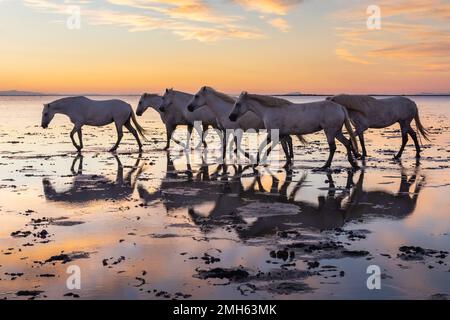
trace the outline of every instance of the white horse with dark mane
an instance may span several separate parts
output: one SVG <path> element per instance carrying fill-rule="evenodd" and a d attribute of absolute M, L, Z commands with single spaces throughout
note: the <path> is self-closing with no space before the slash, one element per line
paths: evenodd
<path fill-rule="evenodd" d="M 352 151 L 356 152 L 357 148 L 357 144 L 350 121 L 348 113 L 344 107 L 331 101 L 326 101 L 298 104 L 293 103 L 287 100 L 268 96 L 247 93 L 243 92 L 238 99 L 229 117 L 231 121 L 236 121 L 245 114 L 250 111 L 254 113 L 262 119 L 267 130 L 278 129 L 279 131 L 280 140 L 284 140 L 288 135 L 302 135 L 311 134 L 323 130 L 326 135 L 330 150 L 329 158 L 322 169 L 330 168 L 336 149 L 335 138 L 347 148 L 347 158 L 353 168 L 359 168 L 352 155 Z M 342 129 L 344 124 L 351 137 L 350 141 L 342 134 Z"/>
<path fill-rule="evenodd" d="M 103 126 L 114 123 L 116 127 L 118 138 L 116 143 L 110 151 L 112 152 L 116 151 L 123 137 L 123 126 L 125 126 L 134 136 L 139 146 L 139 150 L 142 150 L 142 144 L 139 138 L 139 134 L 145 139 L 145 130 L 141 127 L 137 121 L 132 107 L 127 103 L 121 100 L 117 100 L 97 101 L 89 99 L 85 97 L 66 97 L 44 105 L 41 124 L 43 128 L 47 128 L 56 114 L 63 114 L 69 117 L 70 121 L 75 125 L 70 134 L 71 139 L 73 144 L 78 151 L 81 151 L 83 147 L 82 128 L 84 125 L 93 126 Z M 79 139 L 79 146 L 75 141 L 74 136 L 77 132 Z M 133 126 L 132 122 L 136 126 L 136 130 Z"/>
<path fill-rule="evenodd" d="M 144 93 L 141 97 L 139 101 L 138 106 L 136 110 L 136 114 L 137 116 L 141 116 L 146 112 L 148 108 L 151 108 L 155 110 L 161 116 L 161 120 L 165 123 L 164 115 L 159 109 L 162 103 L 162 96 L 158 95 L 159 94 L 148 93 Z"/>
<path fill-rule="evenodd" d="M 236 151 L 241 151 L 241 142 L 243 137 L 243 133 L 248 130 L 254 130 L 255 133 L 261 129 L 265 129 L 263 121 L 253 113 L 250 112 L 245 115 L 235 122 L 229 121 L 229 114 L 233 107 L 235 102 L 235 99 L 223 93 L 217 91 L 210 87 L 205 86 L 198 91 L 194 96 L 187 107 L 189 112 L 194 112 L 197 110 L 209 109 L 214 115 L 218 124 L 219 128 L 222 132 L 222 139 L 223 157 L 225 160 L 226 154 L 226 149 L 229 144 L 229 140 L 233 134 L 236 147 Z M 244 153 L 248 158 L 249 156 L 245 151 Z"/>
<path fill-rule="evenodd" d="M 149 108 L 154 109 L 159 115 L 166 128 L 166 145 L 164 150 L 168 150 L 170 147 L 170 143 L 173 139 L 176 143 L 180 144 L 182 143 L 173 137 L 173 133 L 179 125 L 187 125 L 190 132 L 192 132 L 192 127 L 184 117 L 178 112 L 172 109 L 166 112 L 162 112 L 160 108 L 163 102 L 163 97 L 157 94 L 148 93 L 144 93 L 140 98 L 136 112 L 136 116 L 142 116 L 145 111 Z"/>
<path fill-rule="evenodd" d="M 367 155 L 363 132 L 370 128 L 386 128 L 396 123 L 400 124 L 402 139 L 402 144 L 400 149 L 395 158 L 400 158 L 408 141 L 408 133 L 414 141 L 416 151 L 416 157 L 420 159 L 420 146 L 416 132 L 412 129 L 411 124 L 412 120 L 415 119 L 417 130 L 425 139 L 429 141 L 428 136 L 429 132 L 421 123 L 417 106 L 415 102 L 405 97 L 395 97 L 380 99 L 362 95 L 347 95 L 343 94 L 328 98 L 328 100 L 335 102 L 347 108 L 351 120 L 355 127 L 355 134 L 359 137 L 363 152 L 362 156 L 364 159 Z"/>
<path fill-rule="evenodd" d="M 229 96 L 210 87 L 205 86 L 196 93 L 188 106 L 188 111 L 193 112 L 202 108 L 209 108 L 214 114 L 218 123 L 219 127 L 223 132 L 223 158 L 225 158 L 226 148 L 229 144 L 229 140 L 233 132 L 235 137 L 236 151 L 240 150 L 241 140 L 245 131 L 252 130 L 255 132 L 266 129 L 265 125 L 262 119 L 258 117 L 255 113 L 249 112 L 239 118 L 234 122 L 229 119 L 230 113 L 234 106 L 236 99 Z M 293 157 L 293 149 L 289 150 L 289 146 L 292 146 L 292 142 L 290 136 L 287 141 L 282 141 L 283 150 L 286 152 L 286 158 Z M 304 143 L 306 142 L 300 135 L 299 140 Z M 247 156 L 248 158 L 248 154 L 244 153 Z"/>
<path fill-rule="evenodd" d="M 197 131 L 201 139 L 200 140 L 206 148 L 205 136 L 204 133 L 208 128 L 210 126 L 214 128 L 218 128 L 216 117 L 211 111 L 207 109 L 194 111 L 195 112 L 189 112 L 186 107 L 193 98 L 191 94 L 171 89 L 166 89 L 165 93 L 162 98 L 162 103 L 160 107 L 160 111 L 168 115 L 168 117 L 174 117 L 173 123 L 179 123 L 183 122 L 188 125 L 189 138 L 191 136 L 194 126 Z M 202 123 L 200 127 L 195 126 L 196 122 Z M 179 144 L 183 144 L 182 143 L 172 137 L 172 139 Z"/>

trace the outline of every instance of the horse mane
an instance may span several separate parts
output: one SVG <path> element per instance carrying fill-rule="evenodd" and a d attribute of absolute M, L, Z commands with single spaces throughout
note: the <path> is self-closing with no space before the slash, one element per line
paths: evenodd
<path fill-rule="evenodd" d="M 90 100 L 90 99 L 84 96 L 69 96 L 71 97 L 67 97 L 61 98 L 52 102 L 48 104 L 50 107 L 54 106 L 55 103 L 57 107 L 57 105 L 58 103 L 73 100 Z"/>
<path fill-rule="evenodd" d="M 173 93 L 183 95 L 187 97 L 192 97 L 193 95 L 189 93 L 185 92 L 172 89 L 172 91 Z"/>
<path fill-rule="evenodd" d="M 260 103 L 268 107 L 274 107 L 274 108 L 287 106 L 292 104 L 293 103 L 285 99 L 270 96 L 254 94 L 247 94 L 247 97 Z"/>
<path fill-rule="evenodd" d="M 370 107 L 375 104 L 378 100 L 370 96 L 364 95 L 352 95 L 342 94 L 330 98 L 330 100 L 339 104 L 340 104 L 349 109 L 361 112 L 365 114 L 366 113 L 366 109 Z"/>
<path fill-rule="evenodd" d="M 155 93 L 144 93 L 143 96 L 145 98 L 149 97 L 147 98 L 159 97 L 159 95 Z"/>
<path fill-rule="evenodd" d="M 205 87 L 209 92 L 213 94 L 217 97 L 225 101 L 226 102 L 234 104 L 236 100 L 226 94 L 218 91 L 211 87 Z"/>

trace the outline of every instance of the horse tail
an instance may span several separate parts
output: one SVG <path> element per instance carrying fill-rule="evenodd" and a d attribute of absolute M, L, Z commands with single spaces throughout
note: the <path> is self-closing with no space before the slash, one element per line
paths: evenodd
<path fill-rule="evenodd" d="M 149 141 L 145 135 L 147 132 L 138 122 L 136 118 L 135 114 L 133 110 L 130 105 L 131 111 L 131 117 L 132 121 L 134 124 L 139 134 L 145 141 Z"/>
<path fill-rule="evenodd" d="M 305 137 L 301 135 L 297 135 L 297 137 L 301 144 L 302 143 L 304 145 L 308 144 L 308 142 L 306 138 L 303 138 Z"/>
<path fill-rule="evenodd" d="M 345 119 L 344 124 L 350 136 L 350 138 L 353 148 L 356 153 L 359 153 L 359 149 L 355 134 L 354 133 L 351 123 L 351 121 L 348 112 L 344 106 L 343 108 L 345 115 Z"/>
<path fill-rule="evenodd" d="M 422 124 L 420 119 L 419 112 L 418 108 L 415 109 L 417 110 L 415 116 L 416 117 L 414 117 L 417 129 L 421 135 L 425 140 L 430 141 L 429 134 L 430 134 L 429 130 L 425 128 Z"/>

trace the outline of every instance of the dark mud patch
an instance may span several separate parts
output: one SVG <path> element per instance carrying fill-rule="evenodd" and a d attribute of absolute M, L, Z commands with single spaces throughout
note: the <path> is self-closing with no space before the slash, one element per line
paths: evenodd
<path fill-rule="evenodd" d="M 21 230 L 17 231 L 11 233 L 11 237 L 16 238 L 25 238 L 31 235 L 33 233 L 30 231 L 19 231 Z"/>
<path fill-rule="evenodd" d="M 370 253 L 368 251 L 362 250 L 343 250 L 342 253 L 344 256 L 349 257 L 365 257 L 369 255 Z"/>
<path fill-rule="evenodd" d="M 300 282 L 280 282 L 282 283 L 278 283 L 270 284 L 264 287 L 258 288 L 260 290 L 264 290 L 273 293 L 281 295 L 287 295 L 299 293 L 308 293 L 313 291 L 314 289 L 312 288 L 308 285 L 304 283 Z"/>
<path fill-rule="evenodd" d="M 31 222 L 28 224 L 34 227 L 54 225 L 55 226 L 73 226 L 85 223 L 81 221 L 75 221 L 71 220 L 70 221 L 68 217 L 64 217 L 52 218 L 42 217 L 44 218 L 31 219 Z"/>
<path fill-rule="evenodd" d="M 302 242 L 295 242 L 287 246 L 287 249 L 294 250 L 296 257 L 313 258 L 315 261 L 325 259 L 336 259 L 348 257 L 358 258 L 363 257 L 367 257 L 368 260 L 370 256 L 370 252 L 363 250 L 350 250 L 344 246 L 344 244 L 340 241 L 320 241 L 316 243 Z"/>
<path fill-rule="evenodd" d="M 213 256 L 207 253 L 203 253 L 205 254 L 200 258 L 206 263 L 204 264 L 213 264 L 221 261 L 221 259 Z"/>
<path fill-rule="evenodd" d="M 227 279 L 231 281 L 242 281 L 246 279 L 250 276 L 250 273 L 246 270 L 242 268 L 231 269 L 221 268 L 212 268 L 214 269 L 206 270 L 197 270 L 198 274 L 194 276 L 202 280 L 214 278 L 219 279 Z"/>
<path fill-rule="evenodd" d="M 449 252 L 445 251 L 441 251 L 430 249 L 423 248 L 418 246 L 403 246 L 399 248 L 400 253 L 396 256 L 405 261 L 422 261 L 428 258 L 432 257 L 442 260 L 447 258 Z"/>
<path fill-rule="evenodd" d="M 62 253 L 58 255 L 53 256 L 48 259 L 43 263 L 41 264 L 60 262 L 64 264 L 71 262 L 75 260 L 84 259 L 89 259 L 90 257 L 90 253 L 86 252 L 74 252 L 70 253 Z"/>
<path fill-rule="evenodd" d="M 50 225 L 56 226 L 69 227 L 78 225 L 83 224 L 86 222 L 78 221 L 64 220 L 60 221 L 56 220 L 54 220 L 50 222 Z"/>
<path fill-rule="evenodd" d="M 367 235 L 371 233 L 371 231 L 363 229 L 357 230 L 346 230 L 339 228 L 338 228 L 334 230 L 335 235 L 348 237 L 346 238 L 351 241 L 355 241 L 362 240 L 367 238 Z"/>
<path fill-rule="evenodd" d="M 102 265 L 106 267 L 112 268 L 112 267 L 121 263 L 126 260 L 126 257 L 124 256 L 120 256 L 119 258 L 115 259 L 112 257 L 105 259 L 102 260 Z"/>
<path fill-rule="evenodd" d="M 44 293 L 44 291 L 32 290 L 23 290 L 16 292 L 16 296 L 21 297 L 36 297 Z"/>
<path fill-rule="evenodd" d="M 156 239 L 160 239 L 175 238 L 186 237 L 190 237 L 189 235 L 185 235 L 175 234 L 168 233 L 166 234 L 148 234 L 148 236 Z"/>

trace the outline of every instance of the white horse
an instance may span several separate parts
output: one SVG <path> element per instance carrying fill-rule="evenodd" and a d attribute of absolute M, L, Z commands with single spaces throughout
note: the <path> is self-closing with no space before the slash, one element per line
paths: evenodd
<path fill-rule="evenodd" d="M 218 123 L 219 127 L 222 131 L 223 137 L 222 135 L 223 158 L 225 158 L 226 152 L 226 148 L 229 144 L 230 135 L 234 133 L 235 137 L 236 151 L 241 150 L 242 133 L 248 130 L 254 130 L 256 133 L 265 128 L 264 122 L 254 112 L 249 112 L 244 115 L 234 122 L 229 119 L 229 115 L 235 103 L 235 99 L 224 93 L 218 91 L 210 87 L 205 86 L 196 93 L 187 108 L 191 113 L 203 107 L 210 109 L 214 114 Z M 283 150 L 288 150 L 287 142 L 283 141 L 282 140 Z M 286 158 L 291 157 L 292 154 L 286 153 Z M 300 137 L 298 138 L 304 143 L 304 138 Z M 244 152 L 245 156 L 249 158 L 248 153 Z"/>
<path fill-rule="evenodd" d="M 163 97 L 157 94 L 144 93 L 141 97 L 138 105 L 136 113 L 138 116 L 142 116 L 145 111 L 150 107 L 159 113 L 160 117 L 166 128 L 166 145 L 164 150 L 168 150 L 170 147 L 170 141 L 173 140 L 180 145 L 182 143 L 173 137 L 173 133 L 179 125 L 187 125 L 189 132 L 192 132 L 192 128 L 193 128 L 183 116 L 183 115 L 175 110 L 170 110 L 166 112 L 162 112 L 160 108 L 163 102 Z"/>
<path fill-rule="evenodd" d="M 251 111 L 258 115 L 263 121 L 267 130 L 278 129 L 281 141 L 291 134 L 300 135 L 309 134 L 324 130 L 330 149 L 329 157 L 326 163 L 321 169 L 325 169 L 330 167 L 336 148 L 335 138 L 339 141 L 346 147 L 348 160 L 353 168 L 359 168 L 351 153 L 353 149 L 357 150 L 357 145 L 348 114 L 344 107 L 331 101 L 324 101 L 300 104 L 295 104 L 287 100 L 273 97 L 254 94 L 250 94 L 243 92 L 238 99 L 229 117 L 231 121 L 235 121 L 240 117 L 249 111 Z M 343 135 L 342 130 L 344 124 L 351 137 L 351 142 Z"/>
<path fill-rule="evenodd" d="M 41 124 L 42 128 L 47 128 L 55 115 L 56 114 L 63 114 L 69 117 L 70 121 L 75 125 L 70 134 L 71 139 L 73 144 L 78 151 L 81 151 L 83 147 L 82 128 L 84 125 L 93 126 L 104 126 L 114 122 L 117 130 L 118 138 L 116 143 L 110 151 L 112 152 L 116 151 L 123 137 L 123 131 L 122 127 L 125 126 L 134 136 L 139 146 L 139 150 L 142 151 L 142 144 L 139 138 L 139 134 L 145 139 L 145 130 L 141 127 L 137 121 L 132 107 L 126 102 L 119 100 L 96 101 L 83 97 L 70 97 L 60 99 L 44 105 Z M 75 133 L 78 133 L 80 146 L 76 144 L 74 137 Z M 132 126 L 131 121 L 135 124 L 136 129 Z"/>
<path fill-rule="evenodd" d="M 189 112 L 194 112 L 197 110 L 202 110 L 209 109 L 214 115 L 218 124 L 219 128 L 222 132 L 222 137 L 223 157 L 225 160 L 226 154 L 226 148 L 233 133 L 236 146 L 236 151 L 241 151 L 241 143 L 243 136 L 243 131 L 252 130 L 258 131 L 261 129 L 265 129 L 263 121 L 254 114 L 250 112 L 243 116 L 236 122 L 229 121 L 229 114 L 233 107 L 235 102 L 235 99 L 223 93 L 217 91 L 210 87 L 205 86 L 198 91 L 194 96 L 187 107 Z M 249 156 L 245 151 L 244 153 L 248 158 Z"/>
<path fill-rule="evenodd" d="M 420 159 L 420 145 L 416 133 L 411 127 L 411 123 L 414 118 L 418 132 L 429 142 L 428 131 L 421 123 L 417 106 L 415 102 L 405 97 L 395 97 L 380 99 L 362 95 L 344 95 L 344 94 L 328 98 L 328 100 L 335 102 L 347 108 L 351 120 L 355 127 L 355 135 L 359 136 L 363 152 L 362 156 L 364 159 L 367 155 L 363 133 L 369 128 L 386 128 L 396 123 L 400 124 L 402 139 L 402 144 L 400 149 L 395 158 L 400 158 L 408 141 L 408 133 L 414 141 L 416 151 L 416 157 Z"/>
<path fill-rule="evenodd" d="M 184 122 L 188 125 L 189 138 L 196 122 L 201 122 L 201 127 L 195 126 L 203 144 L 206 148 L 205 136 L 203 133 L 211 126 L 214 128 L 218 128 L 216 118 L 212 112 L 208 109 L 202 110 L 198 110 L 194 112 L 189 112 L 186 107 L 193 98 L 191 94 L 171 89 L 166 89 L 164 96 L 162 97 L 163 101 L 160 107 L 160 111 L 164 113 L 171 114 L 177 121 Z M 174 139 L 178 144 L 182 144 L 182 143 Z"/>
<path fill-rule="evenodd" d="M 162 98 L 160 95 L 156 94 L 148 93 L 144 93 L 141 97 L 139 101 L 138 106 L 136 110 L 136 114 L 137 116 L 141 116 L 146 112 L 149 107 L 153 109 L 157 112 L 158 112 L 161 117 L 161 118 L 164 123 L 164 119 L 163 117 L 164 115 L 159 109 L 162 103 Z"/>

